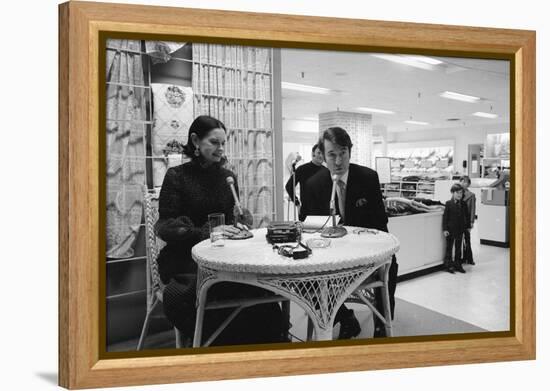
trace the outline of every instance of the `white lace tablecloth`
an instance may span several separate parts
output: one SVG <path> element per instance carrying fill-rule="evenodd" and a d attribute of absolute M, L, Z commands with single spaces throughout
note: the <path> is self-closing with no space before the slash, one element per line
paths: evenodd
<path fill-rule="evenodd" d="M 266 240 L 266 228 L 253 230 L 254 237 L 246 240 L 225 240 L 224 247 L 216 247 L 212 246 L 209 239 L 203 241 L 194 246 L 192 250 L 192 256 L 199 266 L 219 271 L 264 274 L 300 274 L 333 271 L 351 268 L 371 263 L 377 264 L 385 261 L 399 250 L 399 242 L 396 237 L 388 233 L 380 231 L 376 234 L 365 232 L 363 228 L 347 227 L 348 234 L 341 238 L 332 239 L 329 248 L 314 248 L 312 256 L 305 259 L 297 260 L 279 255 Z M 302 240 L 303 244 L 311 238 L 320 237 L 320 233 L 315 234 L 304 234 Z M 362 231 L 360 234 L 354 233 L 355 230 Z"/>

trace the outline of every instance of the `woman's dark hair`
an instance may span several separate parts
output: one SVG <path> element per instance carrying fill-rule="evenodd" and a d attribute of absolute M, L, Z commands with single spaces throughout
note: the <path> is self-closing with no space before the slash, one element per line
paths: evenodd
<path fill-rule="evenodd" d="M 451 193 L 456 193 L 454 192 L 462 191 L 463 189 L 463 187 L 458 183 L 454 183 L 456 184 L 453 184 L 450 190 Z"/>
<path fill-rule="evenodd" d="M 323 155 L 325 154 L 324 140 L 329 140 L 329 141 L 342 147 L 347 147 L 349 152 L 351 153 L 351 149 L 353 145 L 350 137 L 348 133 L 343 128 L 339 127 L 330 127 L 323 132 L 323 134 L 319 140 L 318 145 Z"/>
<path fill-rule="evenodd" d="M 210 116 L 205 115 L 201 115 L 196 118 L 192 123 L 189 129 L 188 134 L 188 139 L 187 143 L 184 147 L 183 153 L 188 157 L 193 160 L 199 157 L 195 155 L 195 147 L 192 141 L 191 134 L 195 133 L 200 140 L 201 140 L 207 136 L 211 130 L 219 128 L 223 129 L 225 133 L 227 131 L 225 125 L 219 120 Z"/>
<path fill-rule="evenodd" d="M 312 150 L 312 154 L 316 153 L 315 152 L 319 147 L 319 143 L 317 143 L 313 145 Z"/>

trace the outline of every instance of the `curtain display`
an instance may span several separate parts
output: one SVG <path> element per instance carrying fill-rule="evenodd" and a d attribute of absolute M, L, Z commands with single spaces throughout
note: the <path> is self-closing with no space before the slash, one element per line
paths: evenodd
<path fill-rule="evenodd" d="M 271 61 L 272 49 L 240 46 L 201 44 L 193 44 L 193 68 L 194 116 L 205 114 L 218 118 L 226 125 L 228 132 L 227 148 L 228 168 L 237 174 L 239 185 L 239 197 L 242 203 L 253 215 L 255 227 L 266 226 L 274 217 L 273 129 L 272 122 L 272 72 Z"/>
<path fill-rule="evenodd" d="M 167 169 L 169 165 L 168 155 L 167 151 L 171 150 L 170 145 L 174 140 L 182 144 L 186 144 L 188 136 L 188 129 L 193 120 L 193 92 L 192 88 L 169 84 L 151 83 L 154 110 L 153 117 L 153 125 L 151 137 L 151 143 L 153 159 L 153 184 L 156 188 L 161 186 Z M 181 165 L 181 154 L 179 163 Z"/>
<path fill-rule="evenodd" d="M 143 66 L 140 51 L 140 41 L 126 40 L 108 40 L 106 61 L 107 89 L 106 116 L 107 116 L 106 137 L 107 152 L 106 157 L 106 188 L 107 192 L 106 207 L 106 242 L 107 258 L 126 258 L 134 255 L 133 247 L 140 228 L 142 217 L 142 187 L 145 182 L 145 150 L 144 137 L 146 130 L 145 90 Z"/>
<path fill-rule="evenodd" d="M 168 62 L 172 57 L 172 53 L 178 50 L 186 44 L 184 43 L 179 43 L 163 41 L 145 41 L 145 50 L 151 59 L 153 64 L 164 63 Z"/>

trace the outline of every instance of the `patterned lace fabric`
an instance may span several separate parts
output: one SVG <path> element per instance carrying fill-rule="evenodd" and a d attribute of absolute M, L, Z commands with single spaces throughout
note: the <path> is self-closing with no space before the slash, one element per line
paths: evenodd
<path fill-rule="evenodd" d="M 144 141 L 146 113 L 145 111 L 144 76 L 140 52 L 140 41 L 122 40 L 108 40 L 107 61 L 107 122 L 106 131 L 107 159 L 106 164 L 107 186 L 106 219 L 107 224 L 106 235 L 107 258 L 124 258 L 133 256 L 135 242 L 139 232 L 142 219 L 142 189 L 145 182 L 145 156 Z"/>

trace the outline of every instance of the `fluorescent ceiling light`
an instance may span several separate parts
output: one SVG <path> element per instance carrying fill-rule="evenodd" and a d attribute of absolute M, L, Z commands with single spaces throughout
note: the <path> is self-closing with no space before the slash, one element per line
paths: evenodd
<path fill-rule="evenodd" d="M 474 103 L 479 101 L 482 99 L 479 97 L 462 94 L 450 91 L 446 91 L 440 94 L 440 96 L 444 98 L 462 101 L 465 102 Z"/>
<path fill-rule="evenodd" d="M 405 123 L 417 125 L 429 125 L 429 123 L 420 121 L 408 120 L 403 122 L 405 122 Z"/>
<path fill-rule="evenodd" d="M 331 89 L 319 87 L 287 82 L 282 82 L 282 88 L 285 89 L 303 92 L 313 93 L 318 94 L 322 94 L 326 95 L 331 93 Z"/>
<path fill-rule="evenodd" d="M 299 120 L 312 121 L 317 122 L 319 121 L 318 117 L 303 117 L 298 119 L 301 119 Z"/>
<path fill-rule="evenodd" d="M 426 70 L 434 70 L 436 69 L 435 65 L 442 63 L 438 60 L 432 59 L 427 57 L 419 56 L 398 55 L 378 54 L 373 54 L 372 56 L 389 61 L 414 67 Z M 422 57 L 422 60 L 418 59 Z"/>
<path fill-rule="evenodd" d="M 472 114 L 474 116 L 486 118 L 491 118 L 493 119 L 499 117 L 497 116 L 499 115 L 490 113 L 482 112 L 476 112 Z"/>
<path fill-rule="evenodd" d="M 395 112 L 388 110 L 374 108 L 364 107 L 358 107 L 357 110 L 374 113 L 387 114 L 395 114 Z"/>

